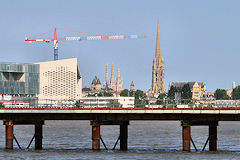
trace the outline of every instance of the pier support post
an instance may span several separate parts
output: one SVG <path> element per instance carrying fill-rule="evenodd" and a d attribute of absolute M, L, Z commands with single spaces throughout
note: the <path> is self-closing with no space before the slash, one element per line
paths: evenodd
<path fill-rule="evenodd" d="M 92 129 L 92 150 L 100 150 L 100 126 L 99 122 L 93 121 L 91 121 Z"/>
<path fill-rule="evenodd" d="M 14 139 L 13 130 L 13 122 L 11 121 L 4 121 L 4 123 L 6 127 L 6 132 L 5 130 L 6 134 L 6 139 L 5 148 L 8 149 L 13 149 L 13 137 Z"/>
<path fill-rule="evenodd" d="M 43 133 L 43 125 L 41 124 L 35 124 L 35 149 L 42 149 L 42 145 Z"/>
<path fill-rule="evenodd" d="M 128 142 L 127 144 L 128 140 L 128 126 L 129 122 L 127 122 L 120 125 L 120 150 L 127 150 L 128 146 Z"/>
<path fill-rule="evenodd" d="M 215 123 L 212 123 L 214 124 L 210 124 L 209 127 L 209 150 L 212 151 L 217 151 L 217 125 L 219 124 Z"/>
<path fill-rule="evenodd" d="M 189 122 L 183 121 L 182 122 L 182 133 L 183 147 L 183 151 L 187 151 L 190 152 L 191 144 L 191 126 Z"/>

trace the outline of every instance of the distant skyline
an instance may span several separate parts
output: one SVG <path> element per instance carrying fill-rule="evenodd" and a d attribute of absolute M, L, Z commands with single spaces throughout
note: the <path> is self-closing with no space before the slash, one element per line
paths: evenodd
<path fill-rule="evenodd" d="M 79 42 L 75 41 L 59 42 L 59 59 L 63 59 L 76 57 L 80 66 L 80 71 L 83 78 L 83 86 L 89 85 L 94 77 L 98 76 L 103 83 L 105 76 L 105 65 L 114 62 L 115 76 L 117 72 L 117 68 L 120 68 L 123 81 L 123 88 L 129 88 L 131 81 L 134 81 L 135 89 L 141 89 L 147 91 L 151 86 L 152 62 L 155 52 L 155 48 L 157 29 L 157 24 L 159 21 L 161 50 L 165 65 L 165 85 L 167 90 L 169 81 L 206 81 L 208 91 L 213 91 L 218 88 L 227 88 L 231 89 L 233 81 L 236 81 L 236 85 L 240 85 L 240 79 L 238 62 L 240 58 L 240 22 L 239 18 L 240 14 L 240 1 L 236 0 L 225 1 L 225 0 L 198 1 L 186 0 L 177 0 L 163 1 L 157 0 L 147 1 L 139 0 L 125 1 L 127 0 L 117 1 L 104 0 L 100 1 L 86 1 L 72 0 L 68 1 L 58 0 L 46 1 L 48 0 L 36 1 L 25 0 L 21 1 L 14 0 L 12 1 L 2 1 L 0 7 L 0 17 L 1 21 L 0 32 L 1 37 L 0 42 L 0 62 L 21 62 L 32 63 L 53 60 L 53 50 L 52 43 L 48 44 L 39 42 L 30 44 L 24 41 L 25 35 L 29 37 L 33 37 L 53 29 L 56 27 L 103 35 L 126 34 L 146 34 L 148 38 L 142 39 L 112 40 L 90 41 L 85 41 Z M 87 34 L 80 34 L 59 30 L 58 36 L 83 36 Z M 53 37 L 53 32 L 43 35 L 42 38 L 48 38 Z"/>

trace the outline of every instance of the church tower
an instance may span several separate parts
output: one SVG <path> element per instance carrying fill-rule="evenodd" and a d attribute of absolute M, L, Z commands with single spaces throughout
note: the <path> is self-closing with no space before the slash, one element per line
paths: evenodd
<path fill-rule="evenodd" d="M 110 87 L 111 88 L 114 90 L 115 90 L 115 84 L 114 73 L 113 64 L 112 62 L 111 74 Z"/>
<path fill-rule="evenodd" d="M 132 80 L 130 87 L 130 91 L 134 91 L 135 89 L 133 81 Z"/>
<path fill-rule="evenodd" d="M 118 73 L 116 81 L 116 92 L 119 92 L 119 95 L 122 90 L 122 78 L 120 76 L 120 69 L 118 69 Z"/>
<path fill-rule="evenodd" d="M 165 87 L 164 70 L 164 61 L 161 55 L 160 42 L 159 25 L 158 23 L 157 32 L 156 47 L 155 56 L 153 60 L 152 73 L 152 86 L 150 90 L 152 94 L 164 93 L 165 91 Z"/>
<path fill-rule="evenodd" d="M 109 79 L 108 68 L 108 64 L 106 64 L 106 68 L 105 77 L 105 81 L 103 85 L 103 88 L 108 88 L 110 84 L 109 83 Z"/>

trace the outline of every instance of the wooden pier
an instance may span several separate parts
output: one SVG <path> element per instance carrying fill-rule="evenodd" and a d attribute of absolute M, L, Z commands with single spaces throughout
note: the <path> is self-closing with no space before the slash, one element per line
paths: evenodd
<path fill-rule="evenodd" d="M 219 121 L 240 121 L 240 109 L 112 109 L 108 108 L 102 109 L 89 109 L 65 108 L 61 109 L 51 108 L 37 108 L 33 109 L 25 108 L 0 108 L 0 120 L 3 120 L 6 129 L 5 144 L 5 149 L 13 149 L 14 140 L 20 148 L 21 148 L 14 134 L 14 125 L 35 125 L 35 132 L 27 148 L 31 145 L 32 141 L 35 140 L 35 149 L 42 149 L 43 133 L 44 120 L 89 120 L 92 127 L 92 150 L 100 150 L 100 145 L 102 142 L 106 150 L 107 148 L 101 136 L 101 125 L 119 125 L 119 138 L 117 139 L 113 149 L 114 149 L 120 140 L 120 150 L 128 150 L 128 126 L 131 120 L 137 120 L 180 121 L 182 129 L 182 150 L 189 152 L 191 151 L 191 143 L 197 152 L 198 151 L 191 137 L 191 126 L 209 126 L 209 135 L 202 150 L 205 150 L 206 145 L 209 144 L 209 151 L 217 151 L 217 127 Z"/>

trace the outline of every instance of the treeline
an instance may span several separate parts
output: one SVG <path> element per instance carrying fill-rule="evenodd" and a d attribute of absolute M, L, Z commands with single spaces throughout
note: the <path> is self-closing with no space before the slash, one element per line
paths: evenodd
<path fill-rule="evenodd" d="M 216 99 L 217 100 L 231 100 L 229 99 L 235 100 L 239 100 L 240 98 L 240 86 L 238 86 L 232 90 L 232 94 L 231 97 L 228 95 L 226 90 L 224 89 L 218 89 L 214 92 L 214 96 Z"/>

